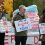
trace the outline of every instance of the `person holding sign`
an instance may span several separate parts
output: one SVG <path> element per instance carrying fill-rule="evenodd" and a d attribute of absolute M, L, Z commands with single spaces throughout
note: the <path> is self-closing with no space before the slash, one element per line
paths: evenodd
<path fill-rule="evenodd" d="M 45 23 L 45 8 L 43 11 L 43 18 L 42 23 Z M 42 45 L 45 45 L 45 34 L 43 34 L 42 41 Z"/>
<path fill-rule="evenodd" d="M 1 27 L 0 27 L 0 45 L 4 45 L 5 32 L 3 31 L 3 29 L 1 29 Z M 0 6 L 0 22 L 4 16 L 4 13 L 1 6 Z M 1 25 L 0 25 L 1 26 Z"/>
<path fill-rule="evenodd" d="M 15 45 L 20 45 L 20 41 L 21 43 L 21 45 L 26 45 L 27 35 L 27 30 L 25 31 L 17 32 L 16 29 L 14 22 L 15 21 L 16 21 L 20 20 L 25 19 L 25 6 L 24 5 L 20 5 L 19 7 L 19 11 L 13 18 L 13 25 L 15 29 Z"/>

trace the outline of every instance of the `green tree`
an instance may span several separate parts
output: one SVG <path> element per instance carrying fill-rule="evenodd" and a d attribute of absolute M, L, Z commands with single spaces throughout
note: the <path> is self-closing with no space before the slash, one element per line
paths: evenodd
<path fill-rule="evenodd" d="M 13 0 L 14 4 L 13 2 L 13 6 L 14 10 L 18 8 L 20 6 L 18 5 L 23 5 L 27 6 L 32 4 L 33 0 Z"/>
<path fill-rule="evenodd" d="M 43 7 L 43 0 L 34 0 L 36 1 L 33 0 L 33 4 L 36 4 L 38 8 L 39 14 L 40 15 L 42 15 Z"/>

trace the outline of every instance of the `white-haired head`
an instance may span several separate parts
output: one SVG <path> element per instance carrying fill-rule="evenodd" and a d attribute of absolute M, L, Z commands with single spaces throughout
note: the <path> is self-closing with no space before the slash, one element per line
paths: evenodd
<path fill-rule="evenodd" d="M 21 5 L 20 4 L 19 9 L 21 8 L 26 9 L 25 5 Z"/>

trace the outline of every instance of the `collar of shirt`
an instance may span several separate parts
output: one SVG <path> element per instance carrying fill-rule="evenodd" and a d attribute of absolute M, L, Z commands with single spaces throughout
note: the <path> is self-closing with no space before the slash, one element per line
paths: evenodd
<path fill-rule="evenodd" d="M 26 14 L 24 12 L 24 14 L 19 12 L 20 15 L 23 16 Z"/>

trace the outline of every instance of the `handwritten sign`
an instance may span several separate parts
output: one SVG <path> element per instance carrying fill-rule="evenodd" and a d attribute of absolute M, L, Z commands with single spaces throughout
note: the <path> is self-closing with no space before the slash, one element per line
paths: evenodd
<path fill-rule="evenodd" d="M 16 31 L 18 32 L 27 30 L 31 29 L 35 29 L 34 30 L 38 28 L 38 22 L 34 20 L 33 19 L 33 22 L 31 18 L 27 18 L 25 19 L 20 20 L 16 21 L 15 20 Z"/>
<path fill-rule="evenodd" d="M 45 34 L 45 23 L 40 23 L 42 24 L 39 24 L 40 29 L 40 33 L 43 34 Z"/>
<path fill-rule="evenodd" d="M 0 20 L 0 32 L 4 32 L 9 31 L 14 32 L 14 29 L 11 22 L 10 21 L 6 21 Z"/>
<path fill-rule="evenodd" d="M 5 29 L 2 21 L 0 19 L 0 32 L 3 32 L 1 33 L 5 32 Z"/>
<path fill-rule="evenodd" d="M 16 31 L 18 32 L 28 30 L 28 23 L 26 19 L 22 19 L 24 20 L 15 21 Z"/>

